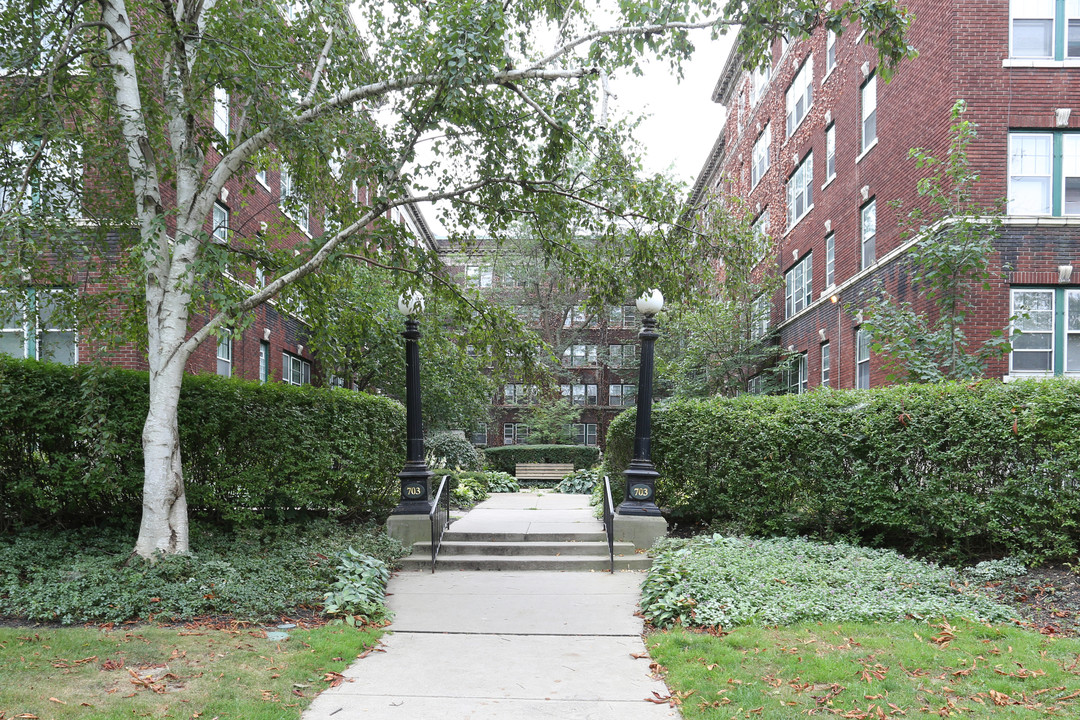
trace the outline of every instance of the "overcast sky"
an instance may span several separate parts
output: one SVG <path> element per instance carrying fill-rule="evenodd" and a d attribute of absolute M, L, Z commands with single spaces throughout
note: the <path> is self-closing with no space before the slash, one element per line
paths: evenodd
<path fill-rule="evenodd" d="M 639 127 L 637 135 L 645 150 L 645 169 L 651 173 L 671 169 L 675 177 L 688 185 L 692 185 L 721 129 L 724 112 L 722 106 L 711 101 L 710 97 L 721 72 L 734 36 L 731 32 L 712 42 L 703 31 L 695 38 L 696 50 L 692 59 L 685 67 L 685 73 L 681 83 L 676 84 L 664 66 L 648 67 L 643 77 L 628 76 L 617 80 L 612 90 L 618 95 L 617 106 L 631 110 L 635 107 L 650 117 Z"/>

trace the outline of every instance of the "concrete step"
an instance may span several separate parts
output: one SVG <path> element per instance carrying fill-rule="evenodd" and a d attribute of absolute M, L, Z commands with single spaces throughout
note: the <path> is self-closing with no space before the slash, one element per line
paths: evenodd
<path fill-rule="evenodd" d="M 537 556 L 608 556 L 608 546 L 606 540 L 602 542 L 514 542 L 510 541 L 472 542 L 461 542 L 443 539 L 440 551 L 440 557 L 455 555 L 520 556 L 524 555 Z M 634 555 L 634 545 L 628 542 L 614 543 L 614 551 L 616 555 Z M 414 543 L 414 554 L 429 557 L 431 550 L 429 542 Z"/>
<path fill-rule="evenodd" d="M 441 552 L 436 567 L 437 571 L 586 571 L 607 571 L 610 566 L 607 556 L 523 556 L 457 555 L 443 556 Z M 652 559 L 643 554 L 615 556 L 615 570 L 647 570 L 651 565 Z M 430 571 L 430 553 L 425 556 L 421 555 L 412 555 L 400 561 L 402 571 Z"/>
<path fill-rule="evenodd" d="M 452 542 L 594 542 L 607 543 L 607 537 L 605 531 L 570 533 L 480 532 L 461 532 L 449 530 L 443 535 L 443 543 Z"/>

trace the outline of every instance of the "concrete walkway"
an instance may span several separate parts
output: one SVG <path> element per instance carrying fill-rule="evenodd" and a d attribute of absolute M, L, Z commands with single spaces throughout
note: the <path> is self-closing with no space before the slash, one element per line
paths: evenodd
<path fill-rule="evenodd" d="M 384 640 L 385 653 L 374 653 L 352 665 L 344 675 L 354 680 L 323 692 L 303 715 L 308 720 L 350 720 L 354 718 L 468 720 L 521 719 L 655 720 L 680 717 L 669 705 L 646 702 L 646 698 L 668 695 L 665 684 L 650 677 L 650 659 L 631 656 L 646 653 L 641 637 L 642 621 L 635 616 L 642 573 L 508 572 L 445 571 L 397 573 L 388 586 L 388 601 L 395 618 Z M 495 496 L 453 524 L 453 530 L 499 534 L 544 534 L 591 532 L 597 524 L 584 497 L 523 493 Z"/>

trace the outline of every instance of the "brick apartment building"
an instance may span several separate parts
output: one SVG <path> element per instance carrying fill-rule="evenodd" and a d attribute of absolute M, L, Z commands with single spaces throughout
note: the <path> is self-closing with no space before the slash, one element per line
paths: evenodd
<path fill-rule="evenodd" d="M 608 425 L 617 414 L 636 403 L 638 332 L 637 308 L 632 302 L 594 312 L 583 306 L 581 297 L 558 289 L 558 281 L 546 272 L 528 268 L 528 261 L 481 244 L 475 248 L 446 247 L 441 253 L 449 275 L 459 284 L 513 310 L 518 318 L 548 345 L 559 362 L 555 368 L 556 385 L 544 389 L 510 378 L 503 378 L 493 400 L 489 422 L 474 430 L 471 437 L 475 445 L 497 446 L 529 443 L 528 412 L 538 404 L 565 398 L 582 411 L 576 423 L 568 430 L 572 443 L 602 447 Z"/>
<path fill-rule="evenodd" d="M 1080 272 L 1071 269 L 1080 264 L 1080 0 L 906 0 L 916 17 L 910 40 L 921 55 L 902 64 L 888 84 L 878 77 L 876 53 L 860 41 L 858 26 L 838 36 L 821 28 L 806 40 L 774 42 L 771 67 L 755 72 L 743 71 L 738 53 L 729 56 L 712 96 L 728 108 L 725 124 L 692 190 L 691 204 L 697 204 L 713 189 L 728 189 L 748 201 L 758 230 L 769 233 L 776 247 L 770 258 L 784 278 L 784 288 L 773 297 L 770 321 L 783 347 L 798 355 L 788 390 L 798 393 L 819 385 L 848 388 L 881 386 L 886 376 L 859 326 L 862 295 L 881 283 L 898 299 L 927 310 L 928 302 L 909 286 L 905 253 L 919 237 L 902 239 L 893 201 L 900 200 L 904 213 L 920 204 L 916 186 L 920 174 L 907 152 L 917 146 L 942 159 L 948 152 L 951 107 L 962 98 L 979 130 L 969 156 L 981 176 L 978 191 L 983 202 L 1007 198 L 1007 214 L 991 265 L 1004 273 L 988 290 L 974 289 L 975 309 L 964 328 L 970 340 L 981 343 L 993 329 L 1006 329 L 1013 313 L 1025 313 L 1011 353 L 987 366 L 989 377 L 1005 378 L 1080 373 Z"/>
<path fill-rule="evenodd" d="M 215 241 L 236 250 L 224 280 L 254 290 L 272 276 L 244 255 L 243 248 L 258 247 L 257 237 L 273 238 L 274 249 L 290 250 L 307 244 L 324 231 L 322 210 L 301 198 L 296 192 L 286 164 L 278 162 L 273 167 L 251 168 L 226 183 L 203 230 Z M 269 301 L 254 309 L 251 325 L 225 339 L 204 342 L 187 361 L 188 373 L 214 373 L 228 377 L 296 384 L 334 382 L 332 368 L 321 368 L 306 345 L 307 327 L 302 317 L 285 312 L 276 301 Z M 94 334 L 54 322 L 57 293 L 71 292 L 72 288 L 0 288 L 0 293 L 18 293 L 18 310 L 8 318 L 0 311 L 0 352 L 19 358 L 41 359 L 70 364 L 88 361 L 94 354 Z M 417 240 L 434 249 L 437 243 L 420 212 L 411 206 L 388 213 L 385 219 L 406 225 Z M 240 111 L 225 93 L 215 93 L 212 117 L 204 121 L 221 135 L 227 137 Z M 112 352 L 105 360 L 111 364 L 132 369 L 147 370 L 146 356 L 132 344 Z M 356 202 L 365 202 L 365 189 L 343 179 L 334 167 L 327 168 L 341 180 L 342 193 L 352 193 Z M 94 277 L 79 277 L 74 284 L 82 293 L 102 290 Z M 209 319 L 193 306 L 188 331 L 193 334 Z M 110 245 L 120 254 L 125 235 L 113 232 Z M 208 167 L 220 160 L 218 149 L 209 145 Z M 162 195 L 171 204 L 176 190 L 163 186 Z M 10 189 L 0 186 L 0 208 Z M 77 201 L 72 203 L 68 214 L 78 215 Z"/>

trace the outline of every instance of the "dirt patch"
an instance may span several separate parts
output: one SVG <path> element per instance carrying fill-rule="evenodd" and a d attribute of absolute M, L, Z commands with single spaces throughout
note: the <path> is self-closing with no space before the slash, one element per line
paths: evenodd
<path fill-rule="evenodd" d="M 1029 571 L 1024 575 L 989 584 L 986 588 L 999 602 L 1017 608 L 1019 622 L 1046 635 L 1080 636 L 1080 576 L 1073 572 L 1066 565 L 1047 565 Z"/>

